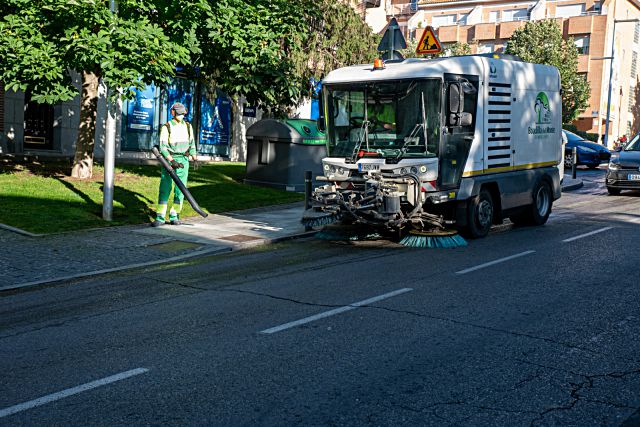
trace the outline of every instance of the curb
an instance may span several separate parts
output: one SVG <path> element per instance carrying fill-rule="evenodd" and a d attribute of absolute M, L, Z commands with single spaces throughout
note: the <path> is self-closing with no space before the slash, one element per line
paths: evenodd
<path fill-rule="evenodd" d="M 196 250 L 190 253 L 160 260 L 146 262 L 133 264 L 71 275 L 35 281 L 19 284 L 0 287 L 0 293 L 9 291 L 54 284 L 71 280 L 89 278 L 111 273 L 119 272 L 180 261 L 187 259 L 208 255 L 215 255 L 267 244 L 272 244 L 284 241 L 292 240 L 314 236 L 318 231 L 311 231 L 292 235 L 269 239 L 264 239 L 242 244 L 237 247 L 212 248 Z"/>
<path fill-rule="evenodd" d="M 562 186 L 562 192 L 572 191 L 580 188 L 583 187 L 584 184 L 582 180 L 580 180 L 577 183 L 564 186 Z"/>

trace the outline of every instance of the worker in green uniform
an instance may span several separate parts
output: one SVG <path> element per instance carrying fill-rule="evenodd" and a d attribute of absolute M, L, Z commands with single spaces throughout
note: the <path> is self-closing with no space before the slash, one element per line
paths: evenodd
<path fill-rule="evenodd" d="M 380 103 L 379 101 L 374 104 L 369 106 L 367 111 L 369 120 L 373 125 L 373 131 L 380 130 L 396 130 L 396 122 L 394 106 L 390 103 Z"/>
<path fill-rule="evenodd" d="M 184 119 L 187 111 L 183 103 L 174 103 L 170 111 L 173 119 L 161 126 L 160 137 L 160 151 L 180 179 L 186 188 L 189 168 L 189 159 L 196 161 L 196 150 L 193 130 L 191 124 Z M 169 222 L 173 225 L 181 225 L 180 215 L 183 205 L 184 195 L 176 185 L 175 187 L 169 172 L 162 168 L 156 217 L 151 225 L 155 227 L 165 224 L 169 197 L 173 187 L 174 195 L 173 203 L 169 215 Z"/>

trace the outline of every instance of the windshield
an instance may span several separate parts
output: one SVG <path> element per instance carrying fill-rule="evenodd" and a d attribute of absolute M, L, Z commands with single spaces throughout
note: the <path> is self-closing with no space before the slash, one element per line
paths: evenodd
<path fill-rule="evenodd" d="M 441 93 L 441 81 L 437 79 L 420 79 L 333 85 L 326 85 L 328 122 L 329 156 L 350 158 L 354 160 L 365 155 L 389 158 L 414 157 L 436 157 L 439 140 Z"/>
<path fill-rule="evenodd" d="M 640 134 L 638 134 L 624 147 L 624 151 L 640 151 Z"/>

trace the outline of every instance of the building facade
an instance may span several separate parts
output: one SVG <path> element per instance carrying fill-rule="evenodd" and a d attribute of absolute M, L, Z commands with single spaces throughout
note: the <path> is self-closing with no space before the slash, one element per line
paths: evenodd
<path fill-rule="evenodd" d="M 246 129 L 261 118 L 261 111 L 240 99 L 237 104 L 220 91 L 210 92 L 203 84 L 184 78 L 176 78 L 161 88 L 149 84 L 143 91 L 137 91 L 134 99 L 126 100 L 117 108 L 116 121 L 116 159 L 143 162 L 156 158 L 150 152 L 151 148 L 158 143 L 160 125 L 170 119 L 170 106 L 175 102 L 182 102 L 189 111 L 187 119 L 193 124 L 199 160 L 223 160 L 244 161 L 246 157 Z M 28 93 L 5 90 L 0 83 L 0 155 L 7 155 L 70 158 L 74 155 L 79 123 L 80 107 L 80 95 L 72 100 L 51 105 L 32 102 Z M 97 107 L 94 155 L 96 159 L 104 158 L 107 106 L 106 89 L 102 84 L 99 88 L 99 98 Z M 71 74 L 79 93 L 81 84 L 79 75 Z"/>
<path fill-rule="evenodd" d="M 427 25 L 434 27 L 443 46 L 457 42 L 470 44 L 473 53 L 503 52 L 514 31 L 529 21 L 548 19 L 556 20 L 566 38 L 572 37 L 579 51 L 578 70 L 590 83 L 591 91 L 589 106 L 574 123 L 581 130 L 601 135 L 605 134 L 607 109 L 609 103 L 609 146 L 622 134 L 630 135 L 640 130 L 640 96 L 635 96 L 640 87 L 637 83 L 638 56 L 640 49 L 640 22 L 619 22 L 623 20 L 640 20 L 640 2 L 636 0 L 533 0 L 529 1 L 507 0 L 470 0 L 466 1 L 432 0 L 413 1 L 399 0 L 388 0 L 380 7 L 385 9 L 387 18 L 396 16 L 407 38 L 419 38 Z M 609 61 L 615 44 L 613 64 Z M 613 77 L 609 79 L 611 64 L 613 68 Z M 611 90 L 611 102 L 607 101 Z"/>

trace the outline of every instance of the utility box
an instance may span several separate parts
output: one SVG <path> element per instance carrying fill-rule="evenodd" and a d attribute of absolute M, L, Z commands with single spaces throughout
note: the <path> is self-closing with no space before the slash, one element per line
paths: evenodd
<path fill-rule="evenodd" d="M 263 119 L 249 127 L 246 132 L 247 140 L 246 183 L 277 188 L 288 191 L 299 192 L 304 192 L 304 175 L 307 170 L 311 170 L 315 185 L 315 177 L 323 175 L 322 159 L 327 156 L 325 134 L 318 129 L 315 121 L 304 119 L 289 119 L 285 120 Z"/>

